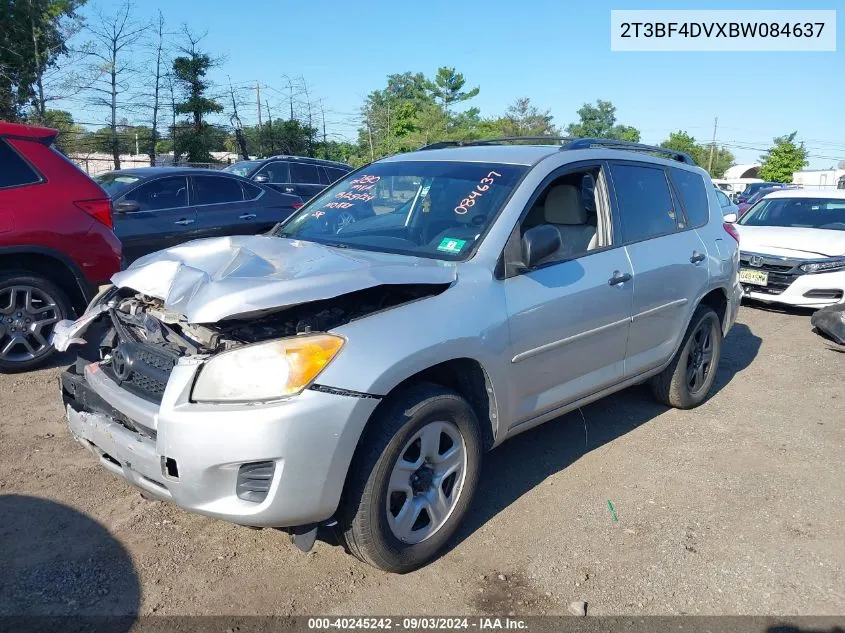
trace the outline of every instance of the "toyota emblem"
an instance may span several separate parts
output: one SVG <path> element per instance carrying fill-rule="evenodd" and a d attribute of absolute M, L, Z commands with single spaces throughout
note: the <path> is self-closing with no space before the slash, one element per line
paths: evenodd
<path fill-rule="evenodd" d="M 127 379 L 131 376 L 132 372 L 129 361 L 124 351 L 121 347 L 117 347 L 112 354 L 111 364 L 115 375 L 118 379 L 122 381 Z"/>
<path fill-rule="evenodd" d="M 752 255 L 749 260 L 750 265 L 754 267 L 761 267 L 763 264 L 763 259 L 761 256 L 757 255 Z"/>

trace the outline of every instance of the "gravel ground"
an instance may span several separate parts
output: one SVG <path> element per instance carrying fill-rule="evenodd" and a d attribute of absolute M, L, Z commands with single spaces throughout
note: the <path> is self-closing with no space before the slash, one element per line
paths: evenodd
<path fill-rule="evenodd" d="M 589 614 L 717 614 L 840 615 L 845 613 L 845 478 L 841 475 L 845 443 L 845 355 L 828 350 L 810 329 L 808 313 L 779 313 L 746 305 L 726 342 L 714 397 L 695 411 L 668 410 L 654 403 L 642 386 L 628 390 L 514 438 L 486 458 L 481 488 L 471 513 L 449 550 L 429 567 L 405 576 L 387 575 L 347 556 L 328 532 L 308 555 L 296 551 L 281 531 L 248 529 L 184 513 L 172 505 L 149 501 L 95 463 L 91 455 L 69 437 L 56 387 L 60 366 L 28 374 L 0 377 L 0 613 L 177 614 L 566 614 L 572 602 L 586 601 Z"/>

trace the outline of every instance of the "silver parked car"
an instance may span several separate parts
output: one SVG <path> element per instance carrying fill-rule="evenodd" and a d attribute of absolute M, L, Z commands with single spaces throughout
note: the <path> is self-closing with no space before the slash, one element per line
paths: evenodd
<path fill-rule="evenodd" d="M 312 547 L 318 525 L 335 523 L 349 552 L 382 569 L 403 573 L 425 564 L 444 546 L 466 513 L 478 483 L 482 454 L 514 435 L 630 385 L 650 380 L 656 398 L 666 405 L 688 409 L 702 403 L 713 385 L 724 336 L 735 320 L 740 294 L 736 229 L 725 223 L 709 176 L 685 155 L 649 146 L 583 139 L 556 145 L 509 144 L 503 140 L 471 144 L 441 144 L 375 162 L 343 178 L 266 235 L 213 238 L 191 242 L 143 257 L 117 276 L 77 322 L 61 322 L 54 339 L 59 350 L 84 338 L 97 344 L 100 357 L 79 361 L 61 377 L 70 430 L 107 468 L 155 498 L 172 501 L 186 510 L 244 525 L 286 527 L 303 550 Z"/>

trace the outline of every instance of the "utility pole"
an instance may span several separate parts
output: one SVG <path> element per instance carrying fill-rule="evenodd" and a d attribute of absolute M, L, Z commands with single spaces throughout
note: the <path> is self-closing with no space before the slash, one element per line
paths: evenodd
<path fill-rule="evenodd" d="M 290 115 L 290 121 L 294 120 L 293 94 L 291 78 L 287 78 L 288 82 L 289 93 Z"/>
<path fill-rule="evenodd" d="M 718 117 L 715 117 L 714 122 L 713 134 L 712 139 L 709 158 L 708 165 L 708 172 L 711 172 L 713 161 L 715 146 L 715 142 L 717 129 Z"/>
<path fill-rule="evenodd" d="M 270 154 L 275 155 L 274 135 L 272 118 L 269 106 L 269 102 L 265 99 L 265 104 L 267 111 L 268 122 L 269 126 L 270 138 Z"/>
<path fill-rule="evenodd" d="M 262 119 L 260 97 L 260 85 L 258 81 L 257 80 L 256 84 L 257 112 L 258 110 L 258 150 L 259 156 L 263 156 L 261 140 L 262 134 Z"/>
<path fill-rule="evenodd" d="M 320 102 L 320 107 L 322 120 L 323 142 L 324 154 L 324 158 L 328 159 L 327 137 L 326 132 L 325 114 L 322 100 L 321 98 Z"/>
<path fill-rule="evenodd" d="M 370 114 L 370 109 L 367 112 L 367 124 L 369 139 L 369 144 L 371 156 L 371 162 L 374 162 L 374 151 L 372 133 L 372 128 Z"/>
<path fill-rule="evenodd" d="M 230 77 L 229 76 L 230 91 L 233 107 L 233 115 L 230 120 L 234 128 L 237 143 L 240 150 L 241 157 L 245 160 L 249 159 L 246 143 L 242 130 L 242 125 L 237 110 L 237 106 L 234 93 L 232 86 Z"/>
<path fill-rule="evenodd" d="M 139 137 L 137 131 L 134 136 L 135 136 L 135 147 L 136 151 L 135 154 L 138 155 L 140 154 L 139 149 Z"/>

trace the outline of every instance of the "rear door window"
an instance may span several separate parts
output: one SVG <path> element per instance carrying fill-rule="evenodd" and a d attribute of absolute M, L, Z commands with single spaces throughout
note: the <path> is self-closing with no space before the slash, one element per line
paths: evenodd
<path fill-rule="evenodd" d="M 137 202 L 140 211 L 149 211 L 185 207 L 188 201 L 187 192 L 187 178 L 182 176 L 159 179 L 142 185 L 127 194 L 123 200 Z"/>
<path fill-rule="evenodd" d="M 41 178 L 37 172 L 11 147 L 4 140 L 0 139 L 0 188 L 8 188 L 22 186 L 40 182 Z"/>
<path fill-rule="evenodd" d="M 194 176 L 193 178 L 195 197 L 194 203 L 198 205 L 209 204 L 216 204 L 238 202 L 244 200 L 244 194 L 239 181 L 232 178 L 211 176 Z"/>
<path fill-rule="evenodd" d="M 668 234 L 677 231 L 675 211 L 667 179 L 662 167 L 616 163 L 609 166 L 620 211 L 624 242 L 631 243 Z"/>
<path fill-rule="evenodd" d="M 676 168 L 670 168 L 671 177 L 679 195 L 687 217 L 688 227 L 695 228 L 702 226 L 709 221 L 709 206 L 705 182 L 701 175 L 690 171 Z"/>
<path fill-rule="evenodd" d="M 317 167 L 317 165 L 292 162 L 290 165 L 290 175 L 292 183 L 319 184 L 320 182 Z"/>
<path fill-rule="evenodd" d="M 245 182 L 240 182 L 244 192 L 244 200 L 255 200 L 262 194 L 263 190 L 259 187 Z"/>

